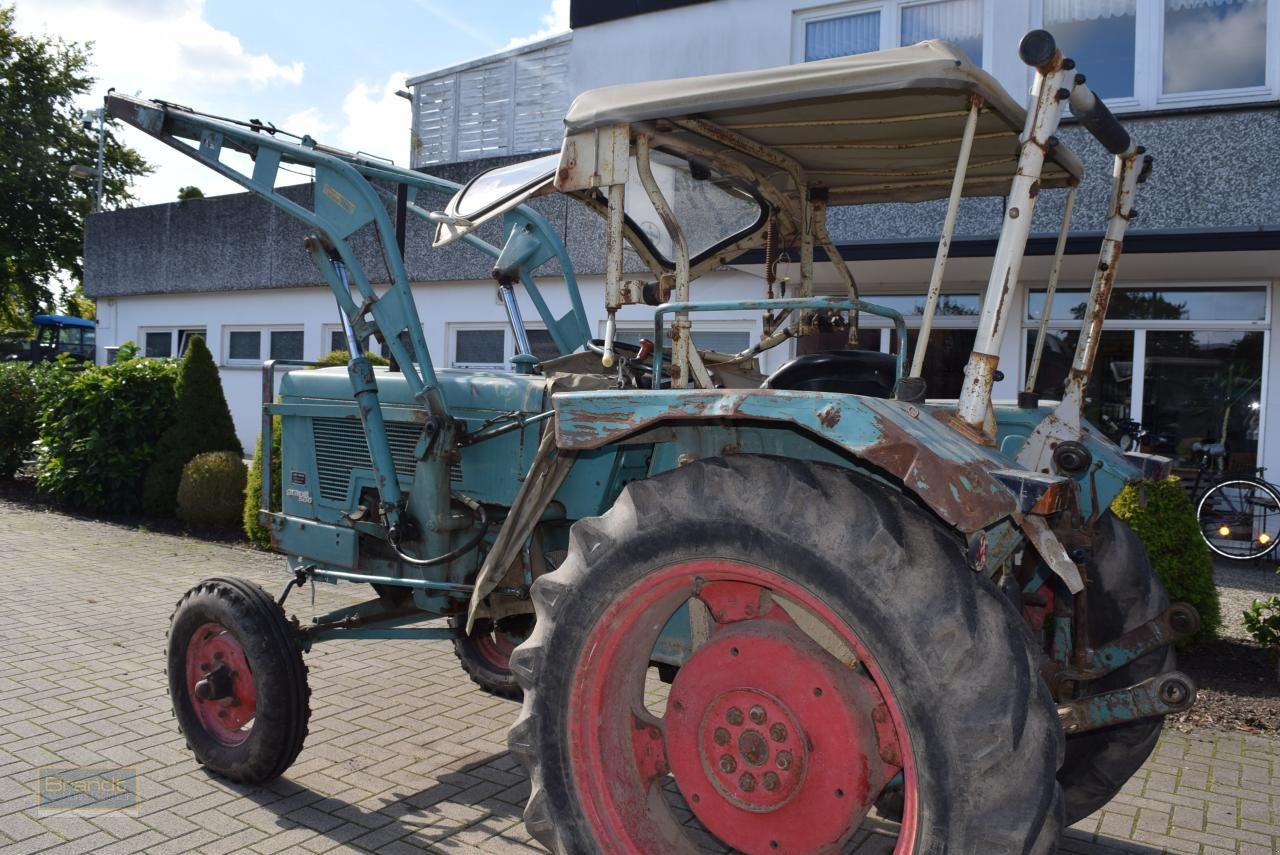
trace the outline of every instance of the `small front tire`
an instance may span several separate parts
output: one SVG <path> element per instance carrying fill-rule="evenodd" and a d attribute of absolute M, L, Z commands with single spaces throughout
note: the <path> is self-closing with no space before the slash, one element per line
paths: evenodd
<path fill-rule="evenodd" d="M 172 615 L 168 639 L 167 674 L 175 718 L 198 762 L 213 773 L 240 783 L 263 784 L 281 775 L 298 756 L 306 736 L 309 716 L 309 690 L 299 642 L 280 607 L 260 586 L 238 578 L 210 578 L 198 584 L 183 596 Z"/>

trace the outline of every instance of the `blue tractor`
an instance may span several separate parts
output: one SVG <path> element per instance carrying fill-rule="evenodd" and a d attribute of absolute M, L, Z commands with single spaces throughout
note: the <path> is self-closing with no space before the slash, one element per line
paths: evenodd
<path fill-rule="evenodd" d="M 1168 460 L 1120 450 L 1080 416 L 1135 192 L 1152 165 L 1045 32 L 1033 31 L 1019 48 L 1035 79 L 1029 111 L 952 46 L 938 42 L 796 66 L 590 90 L 572 104 L 560 153 L 482 174 L 464 187 L 287 136 L 270 125 L 226 121 L 168 103 L 109 95 L 108 111 L 206 164 L 307 224 L 305 247 L 336 298 L 352 357 L 348 367 L 306 370 L 278 359 L 263 366 L 263 451 L 278 420 L 283 439 L 279 482 L 265 460 L 261 517 L 290 571 L 278 597 L 240 579 L 207 579 L 183 596 L 170 624 L 168 674 L 175 715 L 197 760 L 218 775 L 254 784 L 282 775 L 302 749 L 309 707 L 303 653 L 335 639 L 451 639 L 476 682 L 524 704 L 508 743 L 532 778 L 526 825 L 553 852 L 689 852 L 707 844 L 758 853 L 838 851 L 870 816 L 897 839 L 895 852 L 1052 852 L 1063 826 L 1104 805 L 1152 751 L 1164 715 L 1189 707 L 1196 687 L 1174 667 L 1171 643 L 1197 631 L 1196 611 L 1167 600 L 1135 535 L 1107 509 L 1123 485 L 1167 474 Z M 1033 392 L 1045 329 L 1018 401 L 993 402 L 999 354 L 1037 199 L 1048 188 L 1068 188 L 1050 301 L 1083 164 L 1054 133 L 1066 106 L 1113 156 L 1113 188 L 1096 273 L 1062 401 L 1040 402 Z M 433 223 L 437 246 L 460 241 L 488 255 L 519 346 L 510 372 L 437 369 L 427 348 L 395 234 L 407 216 Z M 899 313 L 864 301 L 825 224 L 830 206 L 946 200 L 946 214 L 914 354 Z M 976 338 L 958 400 L 931 399 L 921 372 L 961 198 L 1007 197 Z M 595 339 L 563 243 L 528 200 L 563 193 L 601 217 L 606 321 Z M 753 250 L 766 258 L 761 292 L 730 301 L 697 301 L 693 282 Z M 303 623 L 285 616 L 289 591 L 310 581 L 370 585 L 368 600 Z M 747 309 L 762 314 L 762 338 L 737 354 L 696 348 L 694 333 L 706 315 Z M 820 331 L 845 333 L 850 347 L 799 356 L 766 377 L 758 354 Z M 617 339 L 616 313 L 625 305 L 652 306 L 653 337 L 631 346 Z M 283 164 L 314 171 L 314 204 L 302 205 L 274 189 Z M 894 353 L 857 350 L 859 323 L 873 315 L 894 329 Z M 533 273 L 552 263 L 566 282 L 568 313 L 557 316 Z M 521 307 L 534 309 L 559 355 L 534 357 Z M 375 370 L 362 348 L 376 337 L 394 364 Z M 824 259 L 839 285 L 819 289 L 814 266 Z M 783 253 L 796 260 L 798 279 L 774 275 Z M 375 289 L 369 264 L 386 265 L 389 285 Z"/>
<path fill-rule="evenodd" d="M 35 333 L 5 333 L 0 336 L 0 359 L 11 361 L 40 362 L 53 360 L 64 354 L 76 362 L 93 364 L 96 357 L 96 321 L 77 317 L 48 314 L 34 315 Z"/>

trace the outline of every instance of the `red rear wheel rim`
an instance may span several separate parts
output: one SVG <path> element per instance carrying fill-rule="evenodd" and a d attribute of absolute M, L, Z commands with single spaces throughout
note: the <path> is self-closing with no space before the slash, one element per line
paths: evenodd
<path fill-rule="evenodd" d="M 916 773 L 901 709 L 869 649 L 849 625 L 804 586 L 765 568 L 726 560 L 701 560 L 670 566 L 646 575 L 618 597 L 589 633 L 570 688 L 568 752 L 577 792 L 599 843 L 612 852 L 682 851 L 696 849 L 660 791 L 668 772 L 697 820 L 724 842 L 744 852 L 783 853 L 828 850 L 849 839 L 889 780 L 902 773 L 904 812 L 895 852 L 911 852 L 916 839 L 918 800 Z M 681 603 L 695 596 L 709 606 L 714 622 L 713 634 L 679 670 L 660 719 L 644 707 L 644 678 L 658 629 Z M 861 668 L 842 662 L 797 626 L 777 598 L 798 606 L 853 654 Z"/>
<path fill-rule="evenodd" d="M 256 689 L 252 672 L 242 646 L 236 637 L 224 626 L 215 621 L 198 626 L 189 639 L 186 654 L 186 685 L 190 701 L 201 726 L 220 744 L 230 747 L 242 744 L 250 735 L 256 713 Z"/>

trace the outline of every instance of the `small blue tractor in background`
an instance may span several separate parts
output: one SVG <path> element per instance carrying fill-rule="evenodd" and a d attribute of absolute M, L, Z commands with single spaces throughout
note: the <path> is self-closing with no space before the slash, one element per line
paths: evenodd
<path fill-rule="evenodd" d="M 484 173 L 463 187 L 289 136 L 266 124 L 232 122 L 162 102 L 109 95 L 107 110 L 232 179 L 307 224 L 306 249 L 336 298 L 352 358 L 347 367 L 307 371 L 278 360 L 263 366 L 263 450 L 278 419 L 283 453 L 278 484 L 265 459 L 261 517 L 291 573 L 278 598 L 241 579 L 208 579 L 185 594 L 171 620 L 168 671 L 175 715 L 199 763 L 233 780 L 258 784 L 284 773 L 302 749 L 309 711 L 303 652 L 336 639 L 451 639 L 475 681 L 524 705 L 508 741 L 533 780 L 525 819 L 532 834 L 554 852 L 688 852 L 711 840 L 741 852 L 836 852 L 874 812 L 897 837 L 897 852 L 1052 852 L 1063 827 L 1105 804 L 1151 753 L 1164 715 L 1190 706 L 1196 687 L 1174 667 L 1171 643 L 1198 629 L 1194 609 L 1168 602 L 1135 535 L 1107 509 L 1124 484 L 1167 474 L 1168 460 L 1120 450 L 1080 416 L 1135 194 L 1152 165 L 1045 31 L 1033 31 L 1019 48 L 1035 75 L 1029 111 L 953 47 L 937 42 L 795 66 L 593 90 L 570 107 L 560 153 Z M 1115 158 L 1106 230 L 1063 400 L 1043 403 L 1033 394 L 1045 327 L 1017 403 L 991 400 L 1036 200 L 1049 188 L 1066 188 L 1063 224 L 1047 292 L 1051 301 L 1083 164 L 1054 134 L 1066 106 Z M 408 216 L 432 223 L 438 246 L 459 240 L 488 255 L 520 349 L 510 372 L 437 369 L 427 349 L 396 231 Z M 948 202 L 915 353 L 899 313 L 864 301 L 825 224 L 829 205 Z M 1007 197 L 975 341 L 958 401 L 929 399 L 921 371 L 961 198 Z M 603 218 L 606 319 L 595 339 L 562 241 L 526 200 L 563 193 Z M 693 282 L 751 250 L 764 250 L 767 274 L 759 293 L 717 303 L 694 299 Z M 709 312 L 761 311 L 763 336 L 739 354 L 695 348 L 693 332 Z M 290 589 L 314 581 L 370 585 L 368 601 L 300 623 L 284 613 Z M 850 348 L 801 356 L 765 377 L 758 354 L 821 329 L 847 331 Z M 631 346 L 617 340 L 615 314 L 624 305 L 653 306 L 654 337 Z M 284 164 L 314 171 L 314 204 L 302 206 L 274 187 Z M 857 349 L 859 320 L 872 315 L 894 328 L 892 354 Z M 568 313 L 557 317 L 533 273 L 554 262 L 566 284 Z M 535 358 L 521 313 L 531 306 L 559 355 Z M 388 285 L 376 289 L 356 240 L 386 265 Z M 371 336 L 394 358 L 375 370 L 363 350 Z M 814 268 L 824 258 L 839 288 L 819 293 Z M 798 261 L 798 281 L 774 276 L 782 252 Z"/>
<path fill-rule="evenodd" d="M 96 357 L 96 321 L 70 316 L 42 314 L 34 316 L 33 321 L 35 328 L 34 334 L 23 332 L 7 332 L 0 335 L 0 359 L 7 361 L 39 362 L 52 360 L 63 354 L 78 362 L 93 364 Z"/>

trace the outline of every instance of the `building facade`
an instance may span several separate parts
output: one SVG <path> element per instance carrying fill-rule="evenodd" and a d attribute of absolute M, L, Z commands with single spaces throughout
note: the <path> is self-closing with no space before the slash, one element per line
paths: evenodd
<path fill-rule="evenodd" d="M 572 3 L 572 33 L 412 79 L 412 166 L 462 180 L 487 166 L 554 150 L 560 143 L 560 118 L 575 93 L 607 84 L 767 67 L 944 38 L 958 45 L 1016 96 L 1027 91 L 1031 73 L 1017 58 L 1016 43 L 1029 28 L 1046 27 L 1157 162 L 1140 192 L 1088 402 L 1090 418 L 1117 436 L 1127 420 L 1143 423 L 1148 448 L 1190 463 L 1194 441 L 1224 439 L 1233 470 L 1280 464 L 1280 347 L 1273 332 L 1280 299 L 1280 121 L 1280 0 L 857 0 L 820 4 L 779 0 L 585 0 Z M 86 288 L 99 302 L 101 347 L 133 339 L 158 355 L 177 352 L 193 330 L 203 331 L 218 362 L 244 439 L 256 431 L 259 381 L 253 367 L 266 356 L 317 357 L 329 349 L 337 327 L 336 308 L 300 249 L 301 231 L 256 200 L 222 197 L 95 216 L 86 239 Z M 427 338 L 438 361 L 446 365 L 502 368 L 515 345 L 483 260 L 457 247 L 431 253 L 426 235 L 411 232 L 408 259 Z M 868 299 L 889 303 L 917 321 L 945 208 L 941 203 L 909 206 L 869 205 L 833 210 L 831 229 Z M 998 198 L 967 200 L 962 206 L 926 370 L 931 396 L 954 396 L 975 330 L 1004 201 Z M 1070 122 L 1060 134 L 1084 160 L 1090 175 L 1081 188 L 1039 386 L 1045 398 L 1060 390 L 1095 261 L 1110 180 L 1110 157 Z M 1012 399 L 1021 385 L 1038 321 L 1063 194 L 1046 191 L 1037 204 L 1030 252 L 1015 299 L 1022 322 L 1003 342 L 997 397 Z M 601 230 L 594 215 L 552 198 L 538 202 L 566 238 L 589 306 L 603 315 Z M 763 295 L 762 257 L 750 256 L 695 288 L 699 299 Z M 726 351 L 758 337 L 759 319 L 742 315 L 703 322 L 704 344 Z M 889 330 L 869 326 L 861 346 L 895 348 Z M 624 332 L 645 327 L 648 313 L 633 306 L 621 316 Z M 837 288 L 832 270 L 819 269 L 819 287 Z M 764 368 L 776 368 L 792 353 L 769 352 Z"/>

